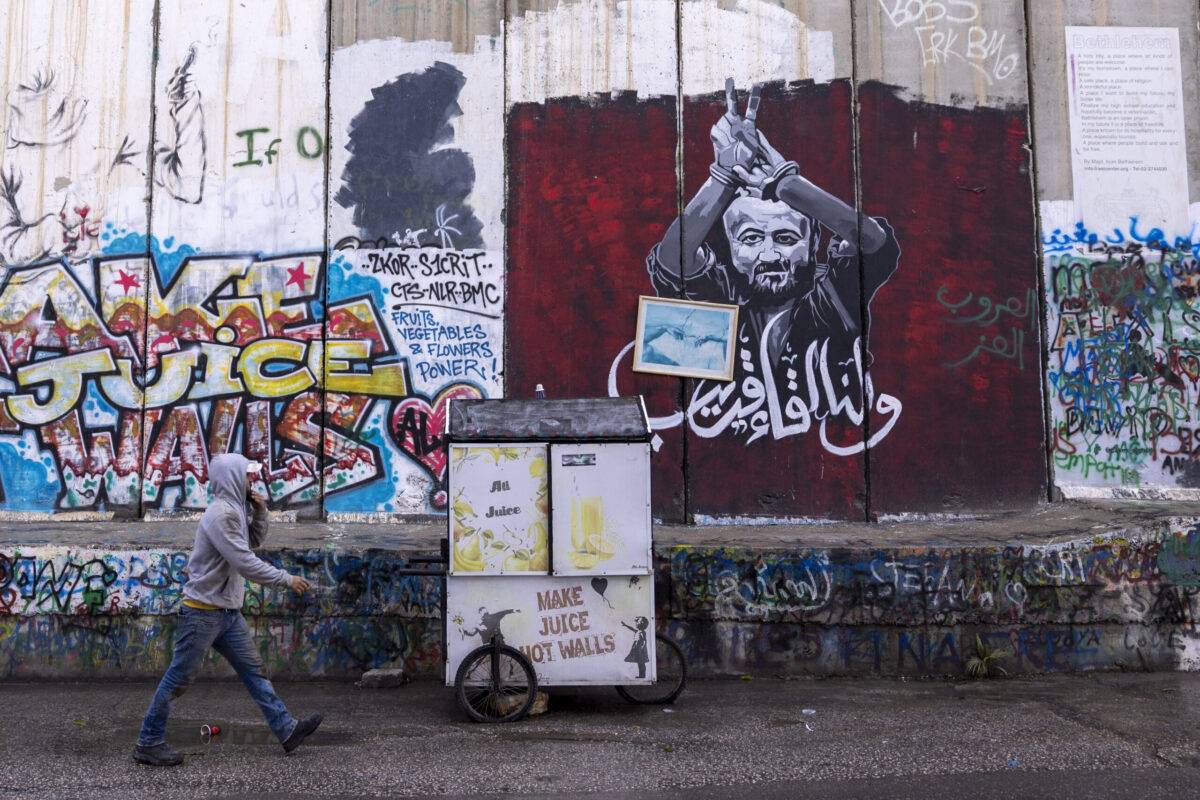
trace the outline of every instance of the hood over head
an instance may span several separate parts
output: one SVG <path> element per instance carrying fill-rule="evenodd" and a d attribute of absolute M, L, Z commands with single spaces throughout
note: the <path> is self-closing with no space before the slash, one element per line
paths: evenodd
<path fill-rule="evenodd" d="M 225 453 L 211 460 L 209 467 L 209 480 L 213 498 L 222 498 L 232 503 L 237 507 L 241 507 L 246 500 L 247 481 L 246 468 L 250 460 L 238 453 Z"/>

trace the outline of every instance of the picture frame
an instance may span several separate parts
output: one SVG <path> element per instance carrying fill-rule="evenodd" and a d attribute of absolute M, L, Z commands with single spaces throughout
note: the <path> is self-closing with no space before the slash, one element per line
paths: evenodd
<path fill-rule="evenodd" d="M 634 353 L 633 370 L 637 372 L 726 381 L 733 377 L 739 306 L 643 295 L 639 297 Z"/>

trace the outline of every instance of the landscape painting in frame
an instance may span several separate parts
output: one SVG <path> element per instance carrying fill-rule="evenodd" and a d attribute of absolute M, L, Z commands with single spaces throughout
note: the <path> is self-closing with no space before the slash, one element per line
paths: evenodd
<path fill-rule="evenodd" d="M 732 379 L 734 343 L 738 312 L 738 306 L 664 298 L 640 296 L 633 370 L 643 372 L 727 381 Z"/>

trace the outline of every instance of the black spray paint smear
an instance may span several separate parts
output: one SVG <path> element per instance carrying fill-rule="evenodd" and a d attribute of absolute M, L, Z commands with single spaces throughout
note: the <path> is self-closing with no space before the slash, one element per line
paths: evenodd
<path fill-rule="evenodd" d="M 465 200 L 473 187 L 475 174 L 470 157 L 460 149 L 433 149 L 453 139 L 452 119 L 463 114 L 457 100 L 466 79 L 458 69 L 440 61 L 421 72 L 408 73 L 372 90 L 372 96 L 351 122 L 347 149 L 351 154 L 342 175 L 342 186 L 334 198 L 342 207 L 353 208 L 353 219 L 363 239 L 405 237 L 407 231 L 425 231 L 409 241 L 429 246 L 482 248 L 481 223 Z"/>

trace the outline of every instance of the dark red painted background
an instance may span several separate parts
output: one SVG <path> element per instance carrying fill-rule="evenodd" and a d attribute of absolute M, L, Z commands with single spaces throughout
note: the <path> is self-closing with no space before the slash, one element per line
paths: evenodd
<path fill-rule="evenodd" d="M 1032 504 L 1045 497 L 1046 481 L 1040 354 L 1036 307 L 1024 335 L 1023 371 L 1015 361 L 984 353 L 957 369 L 945 366 L 969 355 L 981 339 L 1012 328 L 1007 314 L 1003 325 L 954 324 L 936 294 L 945 285 L 945 297 L 957 302 L 972 294 L 972 317 L 982 312 L 978 297 L 1002 304 L 1015 297 L 1024 304 L 1031 288 L 1037 294 L 1036 232 L 1028 157 L 1026 109 L 960 109 L 903 101 L 881 83 L 860 85 L 860 155 L 863 211 L 888 217 L 903 248 L 898 271 L 874 303 L 869 343 L 876 359 L 872 374 L 879 389 L 899 397 L 905 406 L 896 429 L 870 453 L 871 508 L 874 512 L 939 511 Z"/>
<path fill-rule="evenodd" d="M 558 100 L 514 106 L 508 118 L 509 179 L 505 389 L 508 397 L 530 398 L 539 382 L 551 397 L 606 396 L 610 365 L 625 346 L 633 341 L 639 294 L 654 294 L 645 266 L 646 255 L 676 215 L 676 105 L 674 97 L 641 102 L 631 93 L 612 100 Z M 684 514 L 682 429 L 661 432 L 664 444 L 653 457 L 654 514 L 667 520 L 681 520 Z M 617 384 L 622 395 L 643 394 L 650 416 L 673 414 L 679 407 L 681 380 L 632 373 L 630 353 L 622 362 Z"/>
<path fill-rule="evenodd" d="M 1025 330 L 1024 365 L 984 353 L 958 368 L 947 367 L 1001 328 L 954 324 L 936 292 L 959 301 L 969 293 L 1002 303 L 1036 288 L 1035 228 L 1027 158 L 1025 110 L 956 109 L 899 100 L 891 88 L 870 82 L 859 87 L 863 211 L 889 219 L 903 248 L 898 270 L 873 301 L 870 340 L 876 389 L 899 397 L 904 407 L 898 425 L 869 455 L 869 481 L 865 458 L 830 456 L 820 445 L 815 430 L 785 440 L 687 436 L 686 459 L 682 427 L 660 432 L 665 444 L 654 458 L 655 515 L 678 520 L 687 509 L 688 514 L 862 518 L 868 487 L 872 512 L 953 510 L 1035 503 L 1045 494 L 1046 477 L 1036 316 Z M 612 360 L 633 339 L 638 294 L 654 294 L 643 260 L 676 214 L 674 98 L 644 101 L 625 95 L 614 99 L 560 100 L 514 106 L 508 120 L 509 171 L 506 386 L 511 397 L 530 397 L 537 382 L 557 397 L 605 395 Z M 855 192 L 850 82 L 766 86 L 759 124 L 776 148 L 798 162 L 807 178 L 850 203 Z M 707 131 L 724 110 L 723 97 L 688 98 L 683 106 L 684 199 L 704 181 L 712 155 Z M 617 373 L 621 394 L 644 394 L 652 417 L 682 409 L 682 380 L 631 373 L 627 355 Z"/>

